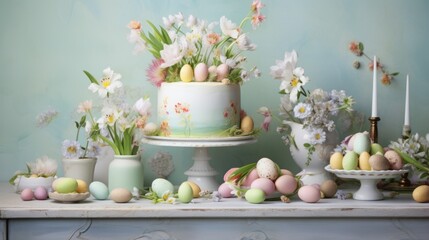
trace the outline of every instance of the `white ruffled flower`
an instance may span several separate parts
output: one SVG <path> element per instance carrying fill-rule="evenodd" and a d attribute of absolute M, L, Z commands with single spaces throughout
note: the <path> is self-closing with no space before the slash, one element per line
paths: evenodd
<path fill-rule="evenodd" d="M 149 116 L 151 113 L 151 103 L 149 98 L 145 99 L 141 98 L 135 103 L 134 108 L 141 116 Z"/>
<path fill-rule="evenodd" d="M 92 82 L 88 88 L 88 89 L 95 93 L 96 92 L 98 92 L 101 97 L 106 97 L 108 93 L 114 93 L 116 88 L 121 88 L 123 85 L 121 81 L 118 80 L 121 79 L 121 75 L 116 73 L 110 68 L 107 68 L 103 70 L 103 76 L 100 82 L 100 84 L 93 83 Z"/>
<path fill-rule="evenodd" d="M 236 40 L 239 35 L 240 31 L 238 27 L 224 16 L 223 15 L 220 19 L 220 26 L 222 33 Z"/>
<path fill-rule="evenodd" d="M 241 50 L 248 51 L 246 50 L 252 51 L 256 49 L 256 45 L 252 43 L 251 42 L 249 38 L 248 38 L 246 34 L 241 34 L 236 40 L 238 48 Z"/>
<path fill-rule="evenodd" d="M 100 128 L 104 128 L 107 126 L 113 126 L 118 119 L 119 119 L 122 114 L 122 112 L 118 111 L 116 108 L 107 106 L 102 108 L 102 117 L 98 119 L 97 123 L 99 124 Z"/>
<path fill-rule="evenodd" d="M 185 52 L 184 50 L 188 47 L 187 46 L 183 46 L 176 41 L 169 45 L 164 44 L 164 48 L 160 52 L 161 57 L 164 61 L 165 62 L 160 65 L 161 68 L 166 68 L 172 66 L 181 61 L 184 56 Z"/>
<path fill-rule="evenodd" d="M 57 163 L 55 160 L 51 159 L 46 156 L 42 156 L 44 157 L 39 158 L 33 163 L 27 163 L 28 166 L 31 174 L 35 174 L 39 176 L 46 176 L 44 177 L 51 176 L 55 176 L 57 171 Z"/>

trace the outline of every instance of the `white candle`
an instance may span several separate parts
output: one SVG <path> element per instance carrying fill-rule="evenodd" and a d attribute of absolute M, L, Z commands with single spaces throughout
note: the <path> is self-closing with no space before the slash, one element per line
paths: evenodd
<path fill-rule="evenodd" d="M 409 77 L 407 74 L 406 81 L 406 88 L 405 105 L 405 110 L 404 125 L 409 126 L 410 124 L 409 107 Z"/>
<path fill-rule="evenodd" d="M 372 110 L 371 117 L 378 117 L 377 106 L 377 65 L 376 56 L 374 56 L 373 69 L 373 84 L 372 101 Z"/>

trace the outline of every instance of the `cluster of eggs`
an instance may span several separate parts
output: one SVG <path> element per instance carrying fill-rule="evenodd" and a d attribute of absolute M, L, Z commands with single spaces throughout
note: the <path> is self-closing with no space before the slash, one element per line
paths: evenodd
<path fill-rule="evenodd" d="M 23 201 L 30 201 L 34 199 L 39 200 L 46 200 L 48 197 L 48 191 L 45 187 L 41 186 L 39 186 L 34 189 L 34 191 L 30 188 L 26 188 L 21 191 L 20 196 Z"/>
<path fill-rule="evenodd" d="M 268 158 L 262 158 L 256 163 L 256 167 L 249 172 L 240 183 L 238 187 L 247 189 L 244 196 L 249 203 L 255 203 L 255 204 L 264 202 L 267 197 L 277 192 L 284 195 L 292 195 L 297 192 L 300 199 L 305 202 L 312 203 L 318 202 L 322 196 L 322 189 L 327 189 L 325 195 L 331 197 L 336 193 L 336 185 L 334 181 L 330 181 L 322 184 L 322 186 L 316 184 L 312 185 L 300 186 L 299 182 L 289 170 L 285 169 L 279 169 L 278 165 Z M 231 187 L 231 184 L 237 184 L 236 180 L 242 176 L 237 175 L 231 176 L 239 168 L 232 168 L 224 174 L 224 182 L 219 186 L 218 191 L 222 197 L 227 198 L 234 197 Z"/>
<path fill-rule="evenodd" d="M 198 198 L 201 191 L 200 187 L 195 183 L 191 181 L 186 181 L 182 183 L 181 184 L 178 189 L 177 194 L 179 201 L 183 203 L 187 203 L 191 202 L 193 198 Z M 156 194 L 158 198 L 161 198 L 166 195 L 170 195 L 174 193 L 174 185 L 169 181 L 165 179 L 161 178 L 157 178 L 152 182 L 151 187 L 152 191 Z"/>
<path fill-rule="evenodd" d="M 370 171 L 373 170 L 377 171 L 382 170 L 400 170 L 403 166 L 403 161 L 400 155 L 393 150 L 387 149 L 386 151 L 379 143 L 371 143 L 369 136 L 366 132 L 364 133 L 356 133 L 350 138 L 347 144 L 347 149 L 344 155 L 340 152 L 333 153 L 330 158 L 330 165 L 331 169 L 358 170 L 366 170 Z"/>
<path fill-rule="evenodd" d="M 194 80 L 197 82 L 202 82 L 207 80 L 212 77 L 210 76 L 215 76 L 215 80 L 220 81 L 221 81 L 227 77 L 229 73 L 229 67 L 228 65 L 223 63 L 218 66 L 212 66 L 208 67 L 207 64 L 203 63 L 199 63 L 195 66 L 194 70 L 191 65 L 187 64 L 181 67 L 180 72 L 180 79 L 184 82 L 190 82 Z"/>
<path fill-rule="evenodd" d="M 78 179 L 67 177 L 60 177 L 55 180 L 52 184 L 52 188 L 54 192 L 56 192 L 60 194 L 75 193 L 84 193 L 88 192 L 88 186 L 86 182 L 80 179 Z"/>

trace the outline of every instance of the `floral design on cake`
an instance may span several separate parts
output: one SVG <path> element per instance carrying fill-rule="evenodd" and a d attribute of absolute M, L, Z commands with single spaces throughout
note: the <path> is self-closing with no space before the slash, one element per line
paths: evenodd
<path fill-rule="evenodd" d="M 225 110 L 223 114 L 225 119 L 225 125 L 227 126 L 232 124 L 232 125 L 236 123 L 238 121 L 239 117 L 239 111 L 237 110 L 237 106 L 235 102 L 233 101 L 231 101 L 229 107 L 227 108 L 225 108 Z"/>
<path fill-rule="evenodd" d="M 175 111 L 176 114 L 180 115 L 180 116 L 182 120 L 181 125 L 183 125 L 184 131 L 184 135 L 186 136 L 190 136 L 191 134 L 191 119 L 190 108 L 188 103 L 183 103 L 179 102 L 174 105 Z"/>

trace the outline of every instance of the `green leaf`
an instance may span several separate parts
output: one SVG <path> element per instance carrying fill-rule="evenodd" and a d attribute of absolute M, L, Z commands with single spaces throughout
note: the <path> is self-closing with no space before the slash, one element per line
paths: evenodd
<path fill-rule="evenodd" d="M 400 73 L 399 72 L 395 72 L 390 74 L 392 76 L 396 76 Z"/>
<path fill-rule="evenodd" d="M 95 77 L 90 74 L 89 72 L 84 70 L 83 72 L 84 72 L 89 79 L 91 83 L 93 83 L 99 85 L 99 84 Z"/>
<path fill-rule="evenodd" d="M 155 35 L 159 41 L 163 41 L 162 35 L 158 30 L 157 28 L 152 22 L 148 21 L 147 22 L 150 26 L 154 32 Z"/>
<path fill-rule="evenodd" d="M 305 143 L 303 144 L 305 148 L 308 148 L 312 146 L 308 143 Z"/>
<path fill-rule="evenodd" d="M 359 42 L 359 50 L 363 52 L 364 50 L 364 44 L 361 42 Z"/>
<path fill-rule="evenodd" d="M 429 167 L 427 166 L 426 166 L 409 155 L 408 154 L 401 151 L 397 148 L 393 149 L 401 156 L 403 160 L 413 165 L 417 168 L 425 172 L 429 172 Z"/>
<path fill-rule="evenodd" d="M 86 115 L 83 115 L 80 120 L 79 126 L 80 124 L 80 126 L 84 126 L 84 125 L 86 122 Z"/>

